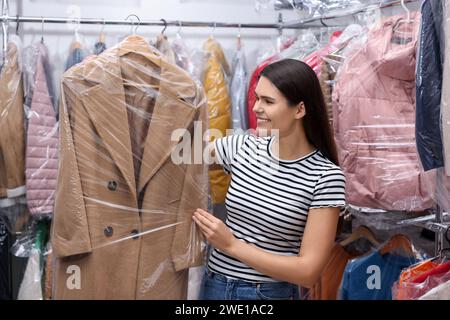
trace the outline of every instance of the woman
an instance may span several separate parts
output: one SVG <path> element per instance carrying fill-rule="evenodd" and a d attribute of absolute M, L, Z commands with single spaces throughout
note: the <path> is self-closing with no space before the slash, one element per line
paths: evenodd
<path fill-rule="evenodd" d="M 298 286 L 311 287 L 318 279 L 327 261 L 334 243 L 340 210 L 345 204 L 345 178 L 338 165 L 336 150 L 319 81 L 313 70 L 303 62 L 291 59 L 286 59 L 271 64 L 262 71 L 255 93 L 257 99 L 253 109 L 258 119 L 257 135 L 231 135 L 214 141 L 214 159 L 233 177 L 226 197 L 227 217 L 226 224 L 202 209 L 197 209 L 193 217 L 208 241 L 215 248 L 211 252 L 201 290 L 200 299 L 299 299 Z"/>

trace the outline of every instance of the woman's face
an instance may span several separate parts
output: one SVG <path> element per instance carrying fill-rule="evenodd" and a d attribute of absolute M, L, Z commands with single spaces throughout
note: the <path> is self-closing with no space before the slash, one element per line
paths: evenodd
<path fill-rule="evenodd" d="M 257 133 L 261 136 L 272 135 L 276 134 L 275 130 L 278 130 L 279 135 L 282 136 L 288 135 L 296 130 L 299 125 L 301 125 L 299 120 L 304 116 L 305 110 L 303 102 L 299 103 L 296 107 L 289 106 L 288 100 L 285 97 L 267 78 L 262 76 L 259 80 L 255 92 L 256 101 L 253 109 L 257 118 Z"/>

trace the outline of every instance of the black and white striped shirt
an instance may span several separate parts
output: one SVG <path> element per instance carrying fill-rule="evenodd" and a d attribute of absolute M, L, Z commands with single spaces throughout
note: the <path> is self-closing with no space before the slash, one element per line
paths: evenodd
<path fill-rule="evenodd" d="M 237 238 L 272 253 L 289 256 L 298 255 L 309 209 L 324 207 L 345 207 L 345 179 L 341 169 L 329 160 L 318 150 L 299 159 L 289 161 L 281 160 L 273 155 L 272 150 L 273 137 L 258 137 L 251 135 L 233 135 L 215 140 L 215 150 L 217 159 L 227 173 L 231 174 L 231 181 L 226 198 L 227 217 L 226 224 Z M 208 267 L 211 271 L 219 273 L 232 278 L 253 282 L 260 281 L 276 281 L 217 249 L 213 249 L 209 258 Z"/>

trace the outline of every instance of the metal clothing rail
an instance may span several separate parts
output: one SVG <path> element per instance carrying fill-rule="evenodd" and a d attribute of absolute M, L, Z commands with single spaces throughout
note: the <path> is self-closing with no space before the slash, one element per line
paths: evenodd
<path fill-rule="evenodd" d="M 287 22 L 283 24 L 283 28 L 295 28 L 301 26 L 305 27 L 305 26 L 309 25 L 314 22 L 320 22 L 324 26 L 328 26 L 322 20 L 329 20 L 352 16 L 356 14 L 375 9 L 382 9 L 401 5 L 411 3 L 417 2 L 420 0 L 394 0 L 396 1 L 385 2 L 387 3 L 375 4 L 361 7 L 357 7 L 352 10 L 347 10 L 341 13 L 335 13 L 325 14 L 318 17 L 314 17 L 305 19 L 299 21 Z"/>
<path fill-rule="evenodd" d="M 19 16 L 10 16 L 6 15 L 1 17 L 2 22 L 35 23 L 77 23 L 81 24 L 112 25 L 150 26 L 164 26 L 195 27 L 228 28 L 244 28 L 273 29 L 288 28 L 295 29 L 299 27 L 284 26 L 283 23 L 237 23 L 215 22 L 184 21 L 176 20 L 141 20 L 135 21 L 116 19 L 88 18 L 84 18 L 76 19 L 72 18 L 54 17 Z"/>

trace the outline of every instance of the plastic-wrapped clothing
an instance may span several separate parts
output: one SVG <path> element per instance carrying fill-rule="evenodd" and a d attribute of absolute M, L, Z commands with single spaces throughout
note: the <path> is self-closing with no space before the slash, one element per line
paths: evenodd
<path fill-rule="evenodd" d="M 391 290 L 394 283 L 398 278 L 402 270 L 408 267 L 416 262 L 415 258 L 411 257 L 405 257 L 396 255 L 389 253 L 382 255 L 377 251 L 363 257 L 352 260 L 348 263 L 343 274 L 342 283 L 339 293 L 340 300 L 392 300 L 392 294 Z"/>
<path fill-rule="evenodd" d="M 323 271 L 319 280 L 310 290 L 310 300 L 337 300 L 338 296 L 338 293 L 344 271 L 347 264 L 350 260 L 357 257 L 359 255 L 348 251 L 338 243 L 336 243 L 333 248 L 328 261 Z"/>
<path fill-rule="evenodd" d="M 178 32 L 175 38 L 172 42 L 171 46 L 175 59 L 177 65 L 188 72 L 192 77 L 196 77 L 196 68 L 191 59 L 191 54 L 179 33 Z"/>
<path fill-rule="evenodd" d="M 417 60 L 416 85 L 416 139 L 417 147 L 421 162 L 425 171 L 444 166 L 440 121 L 442 74 L 441 45 L 439 40 L 442 23 L 442 15 L 441 0 L 426 0 L 422 3 L 421 10 L 422 19 L 421 22 L 420 39 Z"/>
<path fill-rule="evenodd" d="M 62 80 L 60 112 L 60 161 L 51 239 L 54 259 L 54 299 L 186 299 L 188 269 L 204 263 L 203 237 L 192 220 L 192 213 L 199 207 L 206 208 L 208 193 L 207 167 L 192 160 L 193 154 L 183 154 L 183 162 L 177 163 L 179 141 L 183 140 L 182 146 L 194 149 L 193 139 L 185 139 L 185 135 L 194 130 L 202 137 L 206 128 L 195 126 L 196 121 L 206 121 L 206 102 L 204 92 L 185 71 L 170 63 L 142 37 L 133 35 L 98 56 L 94 56 L 66 72 Z M 173 137 L 174 131 L 184 133 L 179 139 Z"/>
<path fill-rule="evenodd" d="M 204 70 L 203 84 L 208 102 L 208 109 L 209 125 L 210 129 L 218 129 L 224 137 L 226 134 L 226 130 L 231 128 L 231 101 L 228 90 L 228 85 L 226 79 L 226 75 L 230 73 L 228 64 L 223 51 L 220 45 L 213 37 L 209 37 L 203 46 L 204 51 L 208 57 Z M 224 203 L 230 181 L 230 177 L 221 169 L 209 170 L 211 197 L 213 204 Z"/>
<path fill-rule="evenodd" d="M 432 289 L 428 292 L 419 298 L 419 300 L 450 300 L 450 280 L 446 282 L 445 282 L 438 286 Z"/>
<path fill-rule="evenodd" d="M 450 55 L 450 41 L 444 41 L 445 45 L 444 45 L 443 72 L 441 106 L 441 122 L 443 145 L 444 155 L 445 171 L 447 176 L 450 176 L 450 63 L 449 59 Z M 443 16 L 443 31 L 445 39 L 450 39 L 450 0 L 442 0 L 443 10 L 442 8 Z"/>
<path fill-rule="evenodd" d="M 157 40 L 155 46 L 165 57 L 168 62 L 172 64 L 176 64 L 176 61 L 175 54 L 166 36 L 162 34 L 158 35 Z"/>
<path fill-rule="evenodd" d="M 94 54 L 98 55 L 102 53 L 102 52 L 106 50 L 106 44 L 103 42 L 101 41 L 99 41 L 95 43 L 94 48 Z"/>
<path fill-rule="evenodd" d="M 82 62 L 85 57 L 85 53 L 84 52 L 81 48 L 77 47 L 76 47 L 70 52 L 66 62 L 65 69 L 66 70 L 70 69 L 73 66 L 81 62 Z"/>
<path fill-rule="evenodd" d="M 334 31 L 330 38 L 330 43 L 326 46 L 312 53 L 303 59 L 301 60 L 310 66 L 314 71 L 319 78 L 320 76 L 321 67 L 323 63 L 322 57 L 329 54 L 334 50 L 336 49 L 334 45 L 333 44 L 335 40 L 339 38 L 339 37 L 342 33 L 342 31 Z"/>
<path fill-rule="evenodd" d="M 18 294 L 17 300 L 43 300 L 41 281 L 40 258 L 40 252 L 37 248 L 33 248 L 28 259 L 27 265 L 25 270 L 24 277 L 21 283 Z"/>
<path fill-rule="evenodd" d="M 412 24 L 400 24 L 409 28 L 407 43 L 399 44 L 399 40 L 394 31 L 394 27 L 400 19 L 406 19 L 402 14 L 385 19 L 378 28 L 371 30 L 366 43 L 363 48 L 347 60 L 339 70 L 338 77 L 333 94 L 333 122 L 340 163 L 346 175 L 347 200 L 349 204 L 361 207 L 381 209 L 391 211 L 421 211 L 433 206 L 431 182 L 432 177 L 421 171 L 415 141 L 415 56 L 420 14 L 411 12 Z"/>
<path fill-rule="evenodd" d="M 248 78 L 247 70 L 245 60 L 245 53 L 242 48 L 239 48 L 235 55 L 233 59 L 232 68 L 232 78 L 230 84 L 230 93 L 232 100 L 232 128 L 236 130 L 240 129 L 244 131 L 248 130 L 248 115 L 246 107 L 247 105 L 246 101 Z"/>
<path fill-rule="evenodd" d="M 25 182 L 25 147 L 24 112 L 23 106 L 24 102 L 23 85 L 21 68 L 20 63 L 21 42 L 19 38 L 15 36 L 11 36 L 8 44 L 6 64 L 2 69 L 0 76 L 0 178 L 0 207 L 8 207 L 15 204 L 14 198 L 24 195 L 26 191 Z"/>
<path fill-rule="evenodd" d="M 46 74 L 45 67 L 47 64 L 47 50 L 42 43 L 37 45 L 38 55 L 36 62 L 34 86 L 28 123 L 26 154 L 26 177 L 27 201 L 30 213 L 35 215 L 52 213 L 54 205 L 54 196 L 56 188 L 56 181 L 58 165 L 58 125 L 56 120 L 56 116 L 49 92 Z"/>
<path fill-rule="evenodd" d="M 42 279 L 43 272 L 42 253 L 44 248 L 43 243 L 47 236 L 47 226 L 45 221 L 37 223 L 35 232 L 32 236 L 34 237 L 27 264 L 19 290 L 17 300 L 43 300 Z"/>
<path fill-rule="evenodd" d="M 12 295 L 10 285 L 11 281 L 10 276 L 10 256 L 9 247 L 10 247 L 8 239 L 9 239 L 9 234 L 6 225 L 0 221 L 0 300 L 10 300 Z"/>

